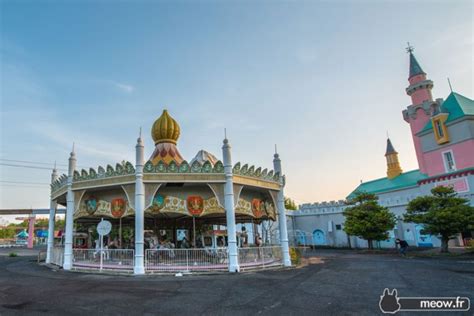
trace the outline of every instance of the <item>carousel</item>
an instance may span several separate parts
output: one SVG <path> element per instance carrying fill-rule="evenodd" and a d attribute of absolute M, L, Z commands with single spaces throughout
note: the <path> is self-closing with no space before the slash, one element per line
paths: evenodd
<path fill-rule="evenodd" d="M 54 168 L 52 175 L 50 216 L 47 254 L 46 263 L 58 265 L 67 270 L 113 270 L 140 274 L 158 272 L 224 271 L 237 272 L 246 269 L 270 267 L 280 265 L 290 266 L 283 193 L 284 179 L 281 173 L 281 164 L 278 154 L 274 154 L 273 171 L 238 162 L 234 166 L 231 161 L 231 147 L 227 138 L 223 140 L 222 160 L 204 150 L 199 151 L 195 157 L 188 161 L 182 157 L 177 145 L 180 134 L 180 125 L 165 110 L 153 125 L 150 133 L 156 146 L 148 161 L 144 160 L 144 145 L 140 134 L 136 146 L 136 164 L 126 161 L 104 167 L 76 170 L 76 154 L 74 148 L 70 155 L 68 173 L 59 176 Z M 62 242 L 58 243 L 53 238 L 55 211 L 59 205 L 66 207 L 66 224 Z M 112 228 L 102 234 L 97 226 L 104 226 L 106 222 Z"/>

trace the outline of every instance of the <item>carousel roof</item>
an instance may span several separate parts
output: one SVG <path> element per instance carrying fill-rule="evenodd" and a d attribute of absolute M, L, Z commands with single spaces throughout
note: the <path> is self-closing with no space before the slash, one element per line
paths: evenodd
<path fill-rule="evenodd" d="M 217 157 L 205 150 L 200 150 L 189 163 L 181 156 L 176 145 L 180 134 L 180 127 L 165 109 L 162 114 L 154 123 L 151 132 L 155 145 L 155 149 L 149 160 L 144 164 L 142 178 L 145 185 L 146 208 L 145 213 L 149 216 L 161 216 L 165 218 L 173 218 L 187 216 L 196 216 L 206 218 L 220 218 L 225 216 L 223 183 L 227 182 L 223 163 Z M 74 213 L 74 218 L 87 218 L 93 216 L 120 218 L 134 215 L 134 198 L 136 175 L 135 165 L 130 162 L 124 161 L 115 165 L 73 171 L 71 187 L 77 199 L 77 206 Z M 237 216 L 248 219 L 263 220 L 276 218 L 274 203 L 276 193 L 284 182 L 284 177 L 277 172 L 238 162 L 232 167 L 233 182 L 238 189 L 238 197 L 244 190 L 245 199 L 243 196 L 236 199 L 235 211 Z M 52 199 L 65 205 L 68 187 L 68 176 L 63 174 L 51 184 Z M 196 199 L 193 203 L 200 206 L 198 216 L 190 210 L 189 199 Z"/>
<path fill-rule="evenodd" d="M 191 161 L 190 163 L 191 165 L 196 161 L 198 161 L 202 166 L 207 160 L 213 166 L 219 161 L 214 155 L 204 150 L 200 150 L 196 155 Z"/>

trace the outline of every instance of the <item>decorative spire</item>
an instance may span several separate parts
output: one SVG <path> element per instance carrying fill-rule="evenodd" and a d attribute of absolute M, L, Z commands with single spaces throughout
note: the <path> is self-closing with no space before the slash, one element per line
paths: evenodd
<path fill-rule="evenodd" d="M 392 179 L 398 176 L 403 172 L 400 166 L 400 164 L 398 158 L 398 153 L 394 148 L 389 138 L 387 138 L 387 146 L 385 155 L 387 162 L 387 175 L 388 179 Z"/>
<path fill-rule="evenodd" d="M 71 154 L 70 152 L 70 159 L 73 158 L 71 159 L 75 159 L 75 142 L 73 142 Z"/>
<path fill-rule="evenodd" d="M 151 133 L 155 144 L 155 149 L 149 160 L 156 165 L 160 160 L 166 164 L 170 164 L 173 160 L 179 166 L 184 160 L 176 146 L 180 133 L 180 125 L 169 115 L 167 110 L 163 110 L 162 115 L 154 122 Z"/>
<path fill-rule="evenodd" d="M 137 139 L 137 146 L 143 146 L 142 133 L 142 128 L 140 125 L 139 132 L 139 137 Z"/>
<path fill-rule="evenodd" d="M 390 139 L 388 137 L 387 140 L 387 144 L 385 156 L 392 154 L 398 154 L 394 148 L 392 144 Z"/>
<path fill-rule="evenodd" d="M 415 48 L 409 44 L 411 43 L 407 42 L 408 46 L 406 49 L 410 56 L 410 57 L 409 78 L 413 77 L 413 76 L 421 74 L 426 74 L 422 69 L 415 57 L 413 53 L 414 49 Z"/>
<path fill-rule="evenodd" d="M 451 93 L 453 92 L 453 90 L 449 76 L 447 79 Z"/>

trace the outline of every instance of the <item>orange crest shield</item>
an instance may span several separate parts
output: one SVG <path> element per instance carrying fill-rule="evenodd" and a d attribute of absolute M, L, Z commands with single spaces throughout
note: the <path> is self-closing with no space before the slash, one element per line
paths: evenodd
<path fill-rule="evenodd" d="M 253 199 L 252 202 L 252 212 L 255 217 L 258 218 L 262 217 L 264 214 L 263 206 L 263 202 L 259 199 Z"/>
<path fill-rule="evenodd" d="M 111 213 L 114 218 L 118 218 L 122 217 L 125 212 L 125 208 L 126 204 L 125 200 L 121 198 L 116 198 L 118 199 L 113 199 L 111 203 Z"/>
<path fill-rule="evenodd" d="M 203 202 L 203 198 L 199 196 L 189 196 L 187 199 L 187 208 L 189 213 L 194 216 L 199 216 L 203 211 L 204 204 Z"/>

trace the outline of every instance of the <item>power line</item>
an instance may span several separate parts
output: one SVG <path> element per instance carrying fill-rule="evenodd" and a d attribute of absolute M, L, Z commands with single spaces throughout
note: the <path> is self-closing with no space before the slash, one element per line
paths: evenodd
<path fill-rule="evenodd" d="M 68 164 L 54 163 L 50 163 L 33 161 L 29 161 L 12 159 L 8 159 L 0 158 L 0 161 L 12 162 L 17 163 L 40 164 L 38 165 L 41 165 L 54 166 L 55 164 L 59 166 L 68 166 Z M 76 168 L 87 168 L 84 166 L 76 166 Z M 50 170 L 53 168 L 51 167 L 52 168 L 47 168 Z M 63 169 L 56 169 L 59 170 L 65 170 Z M 0 163 L 1 164 L 5 164 L 1 162 Z"/>
<path fill-rule="evenodd" d="M 0 162 L 0 165 L 10 167 L 28 168 L 34 169 L 47 170 L 51 171 L 53 169 L 51 168 L 35 166 L 24 165 L 10 164 Z M 68 171 L 65 169 L 56 169 L 59 171 Z"/>
<path fill-rule="evenodd" d="M 43 165 L 54 166 L 54 163 L 39 162 L 33 161 L 18 160 L 12 159 L 6 159 L 0 158 L 1 161 L 13 162 L 20 163 L 38 164 Z M 67 164 L 60 164 L 58 163 L 57 165 L 67 166 Z"/>
<path fill-rule="evenodd" d="M 2 181 L 4 180 L 0 181 L 0 183 L 7 183 L 22 184 L 26 184 L 43 185 L 51 185 L 47 183 L 35 182 L 29 182 L 13 181 Z"/>
<path fill-rule="evenodd" d="M 26 187 L 40 189 L 50 189 L 45 186 L 43 185 L 33 185 L 15 184 L 6 184 L 0 183 L 0 187 Z"/>

